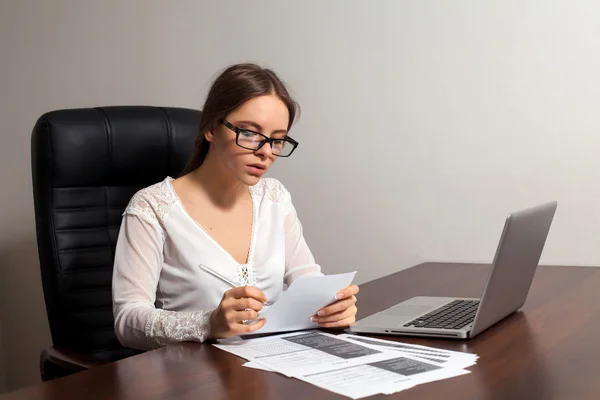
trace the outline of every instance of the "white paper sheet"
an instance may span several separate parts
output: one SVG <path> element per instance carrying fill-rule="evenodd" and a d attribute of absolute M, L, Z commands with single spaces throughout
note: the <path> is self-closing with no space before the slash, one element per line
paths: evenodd
<path fill-rule="evenodd" d="M 457 376 L 469 373 L 469 371 L 453 368 L 448 368 L 436 363 L 420 359 L 397 351 L 397 358 L 355 366 L 341 368 L 315 374 L 299 376 L 297 378 L 327 390 L 355 399 L 380 394 L 391 394 L 414 387 L 416 385 Z"/>
<path fill-rule="evenodd" d="M 479 356 L 471 353 L 465 353 L 412 344 L 360 336 L 349 334 L 342 334 L 337 336 L 356 342 L 370 345 L 377 349 L 398 351 L 425 361 L 431 361 L 444 366 L 450 366 L 456 368 L 466 368 L 475 365 Z M 249 361 L 244 364 L 246 367 L 259 369 L 267 371 L 272 371 L 271 369 L 256 363 Z"/>
<path fill-rule="evenodd" d="M 389 395 L 412 388 L 416 385 L 454 377 L 470 373 L 453 365 L 450 369 L 446 364 L 443 368 L 427 374 L 422 373 L 415 376 L 403 375 L 370 365 L 362 365 L 332 370 L 316 374 L 296 377 L 306 382 L 341 395 L 354 399 L 358 399 L 378 394 L 384 394 Z M 437 363 L 405 353 L 397 352 L 398 357 L 403 356 L 408 359 L 421 362 L 425 365 L 431 365 L 442 366 L 442 363 Z M 271 372 L 275 371 L 253 361 L 248 361 L 243 366 Z"/>
<path fill-rule="evenodd" d="M 269 337 L 245 340 L 230 340 L 222 341 L 214 346 L 272 370 L 288 376 L 294 376 L 325 371 L 332 369 L 385 360 L 399 356 L 396 352 L 385 350 L 377 350 L 370 346 L 343 339 L 331 334 L 315 331 L 291 333 Z"/>
<path fill-rule="evenodd" d="M 242 365 L 245 367 L 262 370 L 270 372 L 276 372 L 260 364 L 256 363 L 252 361 L 248 361 Z"/>
<path fill-rule="evenodd" d="M 420 384 L 470 373 L 443 359 L 456 352 L 452 352 L 444 350 L 430 349 L 428 355 L 434 353 L 444 361 L 436 362 L 397 350 L 351 340 L 351 335 L 334 335 L 317 331 L 298 332 L 253 339 L 238 338 L 223 340 L 214 346 L 249 360 L 244 366 L 281 373 L 289 377 L 294 377 L 335 393 L 355 399 L 366 397 L 381 393 L 390 394 L 413 387 Z M 406 345 L 406 349 L 410 350 L 425 346 Z"/>
<path fill-rule="evenodd" d="M 321 308 L 336 301 L 335 296 L 338 292 L 352 284 L 356 272 L 319 276 L 302 276 L 296 279 L 289 287 L 276 301 L 273 305 L 264 308 L 259 314 L 259 318 L 266 318 L 265 326 L 249 335 L 294 331 L 317 328 L 319 326 L 310 320 Z"/>
<path fill-rule="evenodd" d="M 342 334 L 340 336 L 358 343 L 371 345 L 380 350 L 387 349 L 401 352 L 430 361 L 440 363 L 441 365 L 462 368 L 466 368 L 470 366 L 475 365 L 478 358 L 476 354 L 465 353 L 430 347 L 380 339 L 349 334 Z"/>
<path fill-rule="evenodd" d="M 386 392 L 396 392 L 410 388 L 415 385 L 411 383 L 410 378 L 367 365 L 356 366 L 324 372 L 318 374 L 299 377 L 300 380 L 307 382 L 326 390 L 354 399 L 358 399 Z"/>

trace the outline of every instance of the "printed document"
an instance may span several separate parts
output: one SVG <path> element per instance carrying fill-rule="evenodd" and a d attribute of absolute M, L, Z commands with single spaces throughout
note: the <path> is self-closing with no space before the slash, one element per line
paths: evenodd
<path fill-rule="evenodd" d="M 479 356 L 472 354 L 452 351 L 417 345 L 379 339 L 349 334 L 343 334 L 339 336 L 355 342 L 374 346 L 374 348 L 382 350 L 386 349 L 398 351 L 426 360 L 435 362 L 445 366 L 451 366 L 461 368 L 466 368 L 475 364 Z"/>
<path fill-rule="evenodd" d="M 370 346 L 357 343 L 326 333 L 311 331 L 312 332 L 291 333 L 269 337 L 252 339 L 224 340 L 214 346 L 261 365 L 271 370 L 282 373 L 287 376 L 295 376 L 325 371 L 339 368 L 390 359 L 399 356 L 395 351 L 377 350 Z"/>
<path fill-rule="evenodd" d="M 287 376 L 296 378 L 333 392 L 355 399 L 371 396 L 377 394 L 390 394 L 407 389 L 419 384 L 466 374 L 470 372 L 455 366 L 425 359 L 401 351 L 382 348 L 352 340 L 341 335 L 334 335 L 316 331 L 293 333 L 254 339 L 233 339 L 224 340 L 214 346 L 249 360 L 248 366 L 281 373 Z"/>
<path fill-rule="evenodd" d="M 355 366 L 342 368 L 314 374 L 307 374 L 296 378 L 327 390 L 355 399 L 371 396 L 377 394 L 392 394 L 425 383 L 462 375 L 469 373 L 469 371 L 453 368 L 446 368 L 436 363 L 397 353 L 396 357 L 392 359 Z"/>

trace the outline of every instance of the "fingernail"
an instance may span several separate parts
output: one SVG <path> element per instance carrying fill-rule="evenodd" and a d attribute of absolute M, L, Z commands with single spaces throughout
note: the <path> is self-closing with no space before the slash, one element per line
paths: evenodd
<path fill-rule="evenodd" d="M 314 316 L 310 318 L 312 322 L 316 322 L 317 318 L 316 320 L 316 316 L 315 318 Z"/>
<path fill-rule="evenodd" d="M 322 310 L 320 310 L 318 313 L 319 316 L 322 316 L 326 313 Z"/>
<path fill-rule="evenodd" d="M 335 296 L 336 299 L 340 299 L 344 297 L 344 294 L 342 293 L 337 293 Z"/>

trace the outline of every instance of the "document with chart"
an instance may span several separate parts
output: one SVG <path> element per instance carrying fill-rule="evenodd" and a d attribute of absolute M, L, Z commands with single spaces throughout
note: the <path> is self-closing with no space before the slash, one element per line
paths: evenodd
<path fill-rule="evenodd" d="M 252 367 L 277 372 L 289 377 L 293 377 L 330 391 L 355 399 L 366 397 L 376 394 L 389 394 L 410 388 L 419 384 L 466 374 L 470 372 L 458 367 L 429 360 L 399 351 L 387 349 L 379 349 L 372 345 L 350 340 L 344 337 L 316 331 L 309 331 L 273 336 L 264 338 L 223 340 L 214 346 L 250 361 Z"/>
<path fill-rule="evenodd" d="M 377 349 L 384 349 L 398 351 L 423 359 L 435 362 L 445 366 L 448 365 L 461 368 L 466 368 L 476 364 L 478 356 L 473 354 L 446 350 L 423 346 L 373 338 L 349 334 L 343 334 L 339 336 L 355 342 L 370 345 Z"/>
<path fill-rule="evenodd" d="M 325 371 L 340 367 L 358 365 L 370 362 L 376 362 L 396 357 L 396 352 L 377 350 L 365 345 L 354 343 L 343 339 L 339 339 L 334 335 L 313 331 L 308 332 L 292 333 L 255 339 L 222 341 L 214 346 L 261 365 L 271 370 L 290 376 L 294 376 Z"/>

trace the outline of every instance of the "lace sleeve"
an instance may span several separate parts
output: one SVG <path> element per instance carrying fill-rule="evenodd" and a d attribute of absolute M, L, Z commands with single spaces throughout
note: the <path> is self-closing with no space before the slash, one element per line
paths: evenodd
<path fill-rule="evenodd" d="M 178 312 L 162 310 L 155 310 L 150 313 L 145 329 L 146 336 L 154 341 L 159 345 L 165 345 L 172 342 L 189 341 L 193 341 L 204 342 L 210 333 L 210 318 L 213 311 L 182 312 Z"/>
<path fill-rule="evenodd" d="M 191 312 L 178 312 L 159 309 L 155 308 L 156 292 L 163 259 L 162 251 L 163 241 L 162 229 L 158 222 L 150 223 L 145 219 L 133 214 L 126 214 L 122 222 L 117 244 L 113 274 L 113 311 L 115 319 L 115 332 L 122 345 L 132 348 L 146 350 L 181 341 L 191 341 L 204 342 L 210 333 L 210 317 L 213 310 L 202 310 Z"/>

